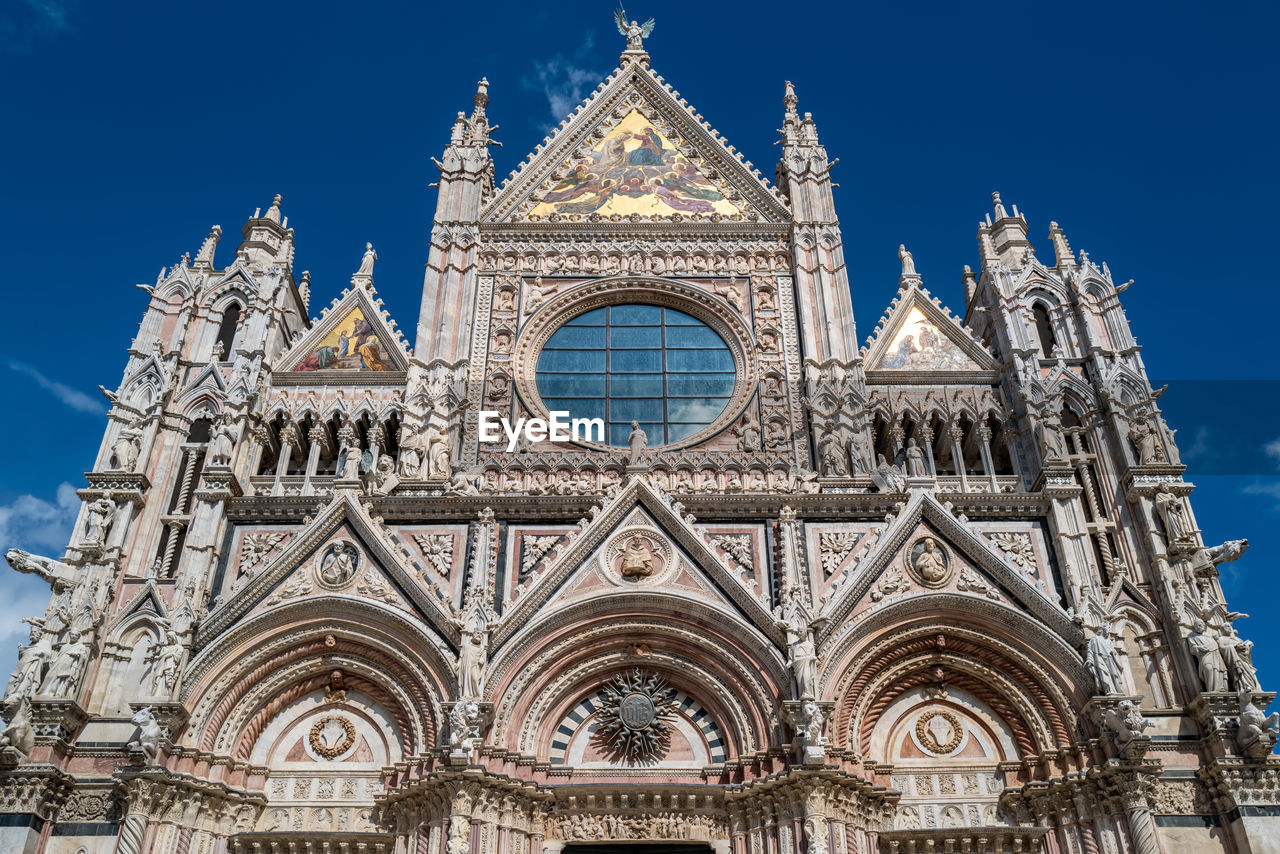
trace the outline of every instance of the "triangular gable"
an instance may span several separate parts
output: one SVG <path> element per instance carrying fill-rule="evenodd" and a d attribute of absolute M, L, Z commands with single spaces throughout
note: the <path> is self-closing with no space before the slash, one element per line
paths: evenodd
<path fill-rule="evenodd" d="M 395 591 L 417 609 L 431 628 L 456 648 L 460 637 L 450 609 L 439 589 L 427 590 L 416 579 L 424 576 L 407 565 L 408 557 L 405 547 L 382 533 L 349 492 L 341 490 L 304 530 L 298 533 L 283 550 L 277 553 L 266 568 L 262 569 L 203 622 L 198 633 L 197 646 L 203 646 L 227 630 L 260 603 L 267 599 L 345 523 L 359 540 L 383 575 L 395 585 Z M 367 583 L 363 577 L 365 567 L 359 573 L 368 590 L 356 593 L 372 600 L 388 601 L 377 587 L 377 578 Z"/>
<path fill-rule="evenodd" d="M 612 74 L 505 182 L 481 216 L 488 222 L 539 220 L 573 222 L 603 218 L 654 221 L 682 219 L 740 222 L 790 222 L 787 205 L 760 175 L 644 64 L 629 62 Z"/>
<path fill-rule="evenodd" d="M 980 342 L 934 299 L 929 298 L 928 291 L 910 283 L 901 291 L 868 341 L 864 359 L 866 371 L 881 371 L 974 372 L 996 370 L 997 364 Z"/>
<path fill-rule="evenodd" d="M 371 374 L 407 371 L 408 362 L 401 336 L 396 333 L 386 313 L 377 308 L 364 286 L 350 288 L 323 313 L 319 322 L 291 348 L 282 361 L 276 375 L 287 374 L 321 383 L 340 380 L 353 374 Z"/>
<path fill-rule="evenodd" d="M 534 617 L 572 579 L 578 579 L 581 569 L 616 532 L 628 526 L 627 520 L 640 508 L 657 531 L 664 535 L 711 584 L 715 591 L 773 641 L 780 644 L 785 642 L 772 616 L 767 599 L 752 581 L 748 581 L 717 548 L 706 533 L 696 529 L 660 494 L 638 478 L 632 478 L 624 489 L 620 490 L 588 524 L 555 550 L 546 565 L 521 589 L 519 597 L 507 606 L 493 637 L 495 648 L 509 639 Z"/>
<path fill-rule="evenodd" d="M 1062 608 L 1050 601 L 997 553 L 983 538 L 950 514 L 930 493 L 914 493 L 907 505 L 866 555 L 861 558 L 857 575 L 844 581 L 834 592 L 820 615 L 826 622 L 818 642 L 823 643 L 843 625 L 854 608 L 871 592 L 873 587 L 908 543 L 912 534 L 923 522 L 937 532 L 939 536 L 959 552 L 1022 611 L 1028 613 L 1043 623 L 1074 647 L 1082 642 L 1081 631 Z"/>

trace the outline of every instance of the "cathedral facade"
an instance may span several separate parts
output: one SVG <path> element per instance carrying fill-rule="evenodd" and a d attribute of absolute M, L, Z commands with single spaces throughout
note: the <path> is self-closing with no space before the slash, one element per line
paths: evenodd
<path fill-rule="evenodd" d="M 279 198 L 248 220 L 232 256 L 216 258 L 221 229 L 146 288 L 147 300 L 67 551 L 56 559 L 10 550 L 9 564 L 49 581 L 52 594 L 6 687 L 0 751 L 0 850 L 52 854 L 264 854 L 314 852 L 386 854 L 1037 852 L 1060 854 L 1280 851 L 1280 761 L 1272 753 L 1278 730 L 1217 577 L 1248 543 L 1205 544 L 1197 528 L 1186 477 L 1108 267 L 1075 250 L 1051 222 L 1052 259 L 1035 255 L 1026 216 L 996 196 L 978 228 L 978 265 L 964 268 L 962 315 L 930 295 L 904 246 L 897 294 L 864 343 L 858 342 L 826 151 L 789 83 L 783 100 L 780 161 L 770 182 L 651 69 L 642 26 L 620 22 L 628 38 L 619 67 L 500 185 L 494 181 L 486 80 L 444 147 L 422 302 L 412 349 L 378 299 L 372 245 L 342 293 L 310 320 L 313 284 L 294 264 L 294 238 Z"/>

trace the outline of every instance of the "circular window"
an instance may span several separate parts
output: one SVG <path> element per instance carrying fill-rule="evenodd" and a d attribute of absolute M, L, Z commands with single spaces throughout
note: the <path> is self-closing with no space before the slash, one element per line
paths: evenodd
<path fill-rule="evenodd" d="M 736 377 L 734 355 L 721 336 L 701 320 L 672 308 L 646 304 L 618 304 L 589 310 L 570 319 L 552 333 L 537 355 L 536 388 L 548 410 L 568 411 L 571 418 L 603 419 L 606 444 L 625 447 L 634 420 L 640 424 L 651 446 L 678 443 L 711 425 L 724 411 L 734 392 Z"/>

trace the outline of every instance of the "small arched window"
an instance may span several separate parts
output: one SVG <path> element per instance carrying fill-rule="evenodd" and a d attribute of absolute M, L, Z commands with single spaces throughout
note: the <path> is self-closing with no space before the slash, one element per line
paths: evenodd
<path fill-rule="evenodd" d="M 1033 305 L 1033 315 L 1039 344 L 1043 358 L 1050 358 L 1057 343 L 1053 331 L 1047 307 L 1042 303 L 1038 302 Z"/>
<path fill-rule="evenodd" d="M 231 302 L 224 310 L 218 333 L 217 341 L 221 346 L 222 358 L 230 359 L 236 334 L 241 319 L 242 307 L 238 302 Z"/>

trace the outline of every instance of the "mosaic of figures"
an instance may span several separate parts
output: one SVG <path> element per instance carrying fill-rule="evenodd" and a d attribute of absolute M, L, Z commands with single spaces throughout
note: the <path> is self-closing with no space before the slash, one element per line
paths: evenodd
<path fill-rule="evenodd" d="M 336 324 L 332 331 L 294 368 L 294 372 L 324 371 L 328 370 L 385 371 L 392 370 L 384 359 L 383 346 L 373 326 L 365 316 L 361 308 L 356 306 Z"/>
<path fill-rule="evenodd" d="M 579 216 L 592 213 L 648 216 L 676 212 L 694 215 L 716 213 L 728 216 L 737 214 L 738 210 L 677 146 L 654 127 L 639 110 L 632 110 L 586 156 L 569 166 L 567 175 L 541 196 L 541 201 L 531 210 L 531 218 L 540 218 L 555 214 Z"/>

